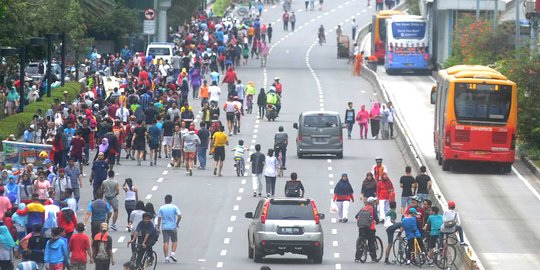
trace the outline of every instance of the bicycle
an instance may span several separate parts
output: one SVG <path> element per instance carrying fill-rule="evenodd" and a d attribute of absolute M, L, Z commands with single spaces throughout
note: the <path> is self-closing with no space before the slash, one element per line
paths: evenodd
<path fill-rule="evenodd" d="M 450 269 L 452 265 L 454 265 L 456 257 L 456 248 L 452 245 L 449 244 L 449 240 L 451 237 L 450 235 L 444 236 L 447 234 L 443 234 L 439 237 L 445 237 L 443 247 L 438 250 L 435 252 L 434 261 L 438 268 L 443 269 Z"/>
<path fill-rule="evenodd" d="M 421 267 L 427 261 L 425 253 L 422 249 L 419 243 L 417 238 L 413 238 L 413 251 L 410 251 L 410 260 L 413 265 Z"/>
<path fill-rule="evenodd" d="M 407 240 L 405 237 L 401 236 L 401 232 L 397 231 L 397 235 L 395 241 L 394 239 L 392 248 L 394 257 L 395 259 L 393 264 L 398 263 L 402 265 L 406 263 L 406 256 L 407 244 Z"/>
<path fill-rule="evenodd" d="M 157 258 L 158 260 L 157 253 L 153 250 L 152 249 L 152 253 L 144 252 L 140 265 L 137 265 L 136 268 L 138 270 L 143 270 L 150 269 L 155 270 L 157 266 Z M 136 244 L 137 252 L 138 253 L 141 249 L 145 248 L 140 244 Z"/>
<path fill-rule="evenodd" d="M 245 170 L 245 168 L 244 159 L 240 157 L 235 157 L 235 162 L 236 172 L 238 177 L 243 176 L 244 176 Z"/>
<path fill-rule="evenodd" d="M 357 250 L 355 256 L 355 262 L 360 262 L 364 263 L 367 261 L 367 257 L 369 252 L 368 247 L 368 239 L 364 235 L 360 235 L 360 232 L 356 242 L 356 246 Z M 382 241 L 380 237 L 379 236 L 375 236 L 376 256 L 376 260 L 379 261 L 381 260 L 384 252 Z"/>

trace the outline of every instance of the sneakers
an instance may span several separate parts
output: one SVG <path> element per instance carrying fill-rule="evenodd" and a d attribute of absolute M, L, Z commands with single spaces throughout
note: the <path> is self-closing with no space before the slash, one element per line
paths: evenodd
<path fill-rule="evenodd" d="M 253 197 L 256 197 L 257 196 L 257 192 L 255 190 L 253 193 Z"/>
<path fill-rule="evenodd" d="M 175 254 L 171 252 L 169 256 L 170 260 L 174 261 L 172 262 L 177 262 L 178 261 L 176 257 L 175 258 Z"/>
<path fill-rule="evenodd" d="M 343 218 L 342 222 L 344 223 L 348 222 L 348 219 L 347 218 Z"/>
<path fill-rule="evenodd" d="M 117 231 L 117 228 L 115 224 L 112 224 L 110 227 L 111 230 L 116 231 Z"/>
<path fill-rule="evenodd" d="M 460 246 L 468 246 L 468 244 L 464 242 L 460 242 Z"/>
<path fill-rule="evenodd" d="M 216 175 L 217 175 L 217 168 L 214 168 L 213 174 Z"/>
<path fill-rule="evenodd" d="M 150 165 L 151 166 L 153 166 L 153 162 L 151 160 Z"/>
<path fill-rule="evenodd" d="M 166 256 L 165 261 L 166 265 L 167 264 L 171 262 L 168 256 L 167 258 Z"/>

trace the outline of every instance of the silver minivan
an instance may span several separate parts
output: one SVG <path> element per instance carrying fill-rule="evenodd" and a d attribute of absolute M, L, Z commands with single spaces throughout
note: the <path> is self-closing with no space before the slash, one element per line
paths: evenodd
<path fill-rule="evenodd" d="M 329 154 L 336 155 L 338 159 L 343 157 L 343 127 L 340 116 L 337 112 L 325 111 L 308 111 L 300 114 L 298 123 L 294 123 L 293 127 L 298 130 L 296 139 L 297 151 L 297 155 L 300 159 L 305 155 L 318 154 Z"/>

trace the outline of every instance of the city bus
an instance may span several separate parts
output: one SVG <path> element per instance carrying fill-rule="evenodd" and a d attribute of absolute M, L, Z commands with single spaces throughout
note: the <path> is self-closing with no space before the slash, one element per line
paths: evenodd
<path fill-rule="evenodd" d="M 394 15 L 399 15 L 406 14 L 401 11 L 393 10 L 384 10 L 376 13 L 372 18 L 372 22 L 370 26 L 371 36 L 371 55 L 376 56 L 380 63 L 383 63 L 385 57 L 386 31 L 386 27 L 385 20 L 390 17 Z"/>
<path fill-rule="evenodd" d="M 429 63 L 429 50 L 428 52 L 429 37 L 427 29 L 427 21 L 420 16 L 410 15 L 394 15 L 386 20 L 386 41 L 385 62 L 384 62 L 386 73 L 390 75 L 408 71 L 413 71 L 419 73 L 430 74 Z"/>
<path fill-rule="evenodd" d="M 515 158 L 515 150 L 518 106 L 516 84 L 502 74 L 491 68 L 485 66 L 463 65 L 458 65 L 447 69 L 439 71 L 437 80 L 431 92 L 431 103 L 435 105 L 434 130 L 434 145 L 436 157 L 444 171 L 452 170 L 457 161 L 472 162 L 485 162 L 497 164 L 503 173 L 509 173 Z"/>

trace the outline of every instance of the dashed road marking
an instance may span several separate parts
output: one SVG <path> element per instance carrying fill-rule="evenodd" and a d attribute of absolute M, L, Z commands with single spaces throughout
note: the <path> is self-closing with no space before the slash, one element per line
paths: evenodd
<path fill-rule="evenodd" d="M 239 201 L 243 198 L 241 196 L 237 196 L 236 199 L 238 201 Z"/>
<path fill-rule="evenodd" d="M 336 230 L 335 228 L 331 230 L 331 233 L 334 235 L 338 234 L 337 233 L 337 228 Z"/>
<path fill-rule="evenodd" d="M 239 205 L 234 205 L 233 207 L 233 211 L 238 211 L 239 209 Z"/>
<path fill-rule="evenodd" d="M 158 188 L 158 186 L 153 186 L 152 189 L 152 191 L 156 191 Z"/>
<path fill-rule="evenodd" d="M 220 255 L 221 256 L 226 256 L 227 252 L 227 250 L 221 250 Z"/>
<path fill-rule="evenodd" d="M 335 248 L 336 247 L 338 246 L 338 241 L 333 241 L 332 244 Z"/>
<path fill-rule="evenodd" d="M 225 238 L 224 240 L 224 244 L 229 244 L 230 242 L 230 238 Z"/>
<path fill-rule="evenodd" d="M 332 171 L 333 169 L 330 165 L 328 168 L 329 171 Z"/>
<path fill-rule="evenodd" d="M 336 252 L 335 254 L 334 252 L 334 258 L 340 258 L 340 253 Z"/>
<path fill-rule="evenodd" d="M 329 181 L 329 185 L 333 185 L 332 186 L 334 185 L 334 181 Z"/>
<path fill-rule="evenodd" d="M 336 218 L 332 218 L 331 221 L 331 223 L 336 223 L 337 221 L 337 219 Z"/>
<path fill-rule="evenodd" d="M 341 269 L 341 264 L 335 264 L 335 269 L 337 270 L 341 270 L 342 268 Z"/>
<path fill-rule="evenodd" d="M 148 194 L 145 198 L 147 199 L 145 200 L 150 200 L 152 198 L 152 194 Z"/>
<path fill-rule="evenodd" d="M 246 184 L 246 179 L 242 179 L 241 182 L 242 185 Z"/>
<path fill-rule="evenodd" d="M 331 159 L 327 159 L 327 162 L 330 163 L 333 161 Z"/>
<path fill-rule="evenodd" d="M 233 231 L 233 227 L 228 227 L 227 229 L 227 233 L 232 233 Z"/>
<path fill-rule="evenodd" d="M 164 171 L 163 170 L 162 175 L 167 175 L 168 173 L 168 171 Z"/>
<path fill-rule="evenodd" d="M 329 193 L 332 194 L 334 193 L 334 189 L 329 189 Z"/>
<path fill-rule="evenodd" d="M 117 242 L 120 243 L 121 243 L 125 240 L 125 236 L 121 236 L 119 237 Z"/>
<path fill-rule="evenodd" d="M 158 178 L 157 181 L 159 183 L 163 182 L 164 178 Z"/>
<path fill-rule="evenodd" d="M 113 248 L 112 251 L 112 253 L 116 253 L 116 252 L 118 249 L 117 248 Z"/>
<path fill-rule="evenodd" d="M 216 266 L 218 268 L 222 268 L 223 266 L 223 262 L 218 262 Z"/>
<path fill-rule="evenodd" d="M 329 174 L 328 176 L 329 178 L 333 178 L 335 176 L 333 174 Z"/>
<path fill-rule="evenodd" d="M 239 188 L 239 193 L 243 193 L 244 192 L 244 188 Z"/>

